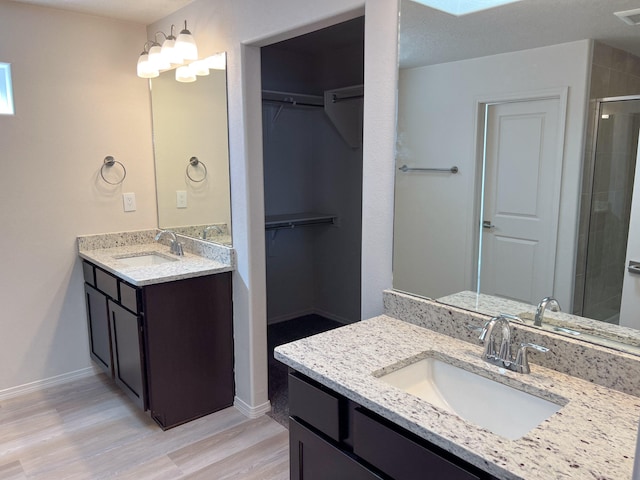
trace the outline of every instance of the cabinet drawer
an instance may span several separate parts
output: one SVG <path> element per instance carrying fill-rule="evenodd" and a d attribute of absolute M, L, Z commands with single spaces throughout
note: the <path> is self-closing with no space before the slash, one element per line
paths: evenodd
<path fill-rule="evenodd" d="M 354 412 L 354 453 L 361 458 L 396 480 L 480 480 L 481 478 L 437 453 L 392 429 L 359 408 Z"/>
<path fill-rule="evenodd" d="M 341 441 L 340 428 L 340 400 L 336 394 L 321 387 L 313 385 L 306 380 L 294 373 L 289 374 L 289 413 L 291 417 L 297 417 L 336 441 Z"/>
<path fill-rule="evenodd" d="M 380 476 L 369 470 L 354 458 L 333 445 L 328 441 L 306 428 L 295 420 L 291 419 L 289 424 L 290 436 L 290 480 L 383 480 Z"/>
<path fill-rule="evenodd" d="M 126 308 L 133 312 L 138 313 L 140 312 L 138 297 L 139 299 L 138 289 L 127 284 L 123 282 L 120 282 L 120 303 Z"/>
<path fill-rule="evenodd" d="M 85 261 L 82 262 L 84 281 L 90 285 L 95 287 L 95 281 L 94 266 L 91 264 Z"/>
<path fill-rule="evenodd" d="M 96 267 L 95 274 L 96 288 L 106 294 L 112 298 L 116 300 L 118 299 L 118 282 L 116 278 L 110 274 Z"/>

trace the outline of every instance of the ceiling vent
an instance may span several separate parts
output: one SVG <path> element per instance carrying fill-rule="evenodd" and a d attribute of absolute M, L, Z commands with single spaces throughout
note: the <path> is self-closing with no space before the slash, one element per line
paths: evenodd
<path fill-rule="evenodd" d="M 627 10 L 628 11 L 613 12 L 616 16 L 629 25 L 640 25 L 640 8 L 639 9 Z"/>

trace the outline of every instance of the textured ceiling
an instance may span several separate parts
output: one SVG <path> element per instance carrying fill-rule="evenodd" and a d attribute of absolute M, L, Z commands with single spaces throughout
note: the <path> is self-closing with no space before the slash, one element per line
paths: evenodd
<path fill-rule="evenodd" d="M 18 2 L 73 11 L 135 22 L 147 25 L 161 19 L 185 6 L 194 0 L 12 0 Z"/>
<path fill-rule="evenodd" d="M 434 64 L 538 47 L 590 38 L 599 40 L 612 46 L 623 49 L 640 56 L 640 26 L 629 26 L 613 15 L 613 12 L 640 8 L 640 0 L 526 0 L 462 17 L 456 17 L 408 0 L 401 0 L 400 64 L 404 67 Z"/>

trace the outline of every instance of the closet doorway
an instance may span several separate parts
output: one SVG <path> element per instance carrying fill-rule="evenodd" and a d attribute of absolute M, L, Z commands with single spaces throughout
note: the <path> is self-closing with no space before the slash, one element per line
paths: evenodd
<path fill-rule="evenodd" d="M 364 16 L 262 48 L 261 59 L 265 226 L 266 276 L 269 361 L 269 397 L 272 404 L 272 416 L 286 427 L 288 417 L 287 368 L 273 359 L 273 348 L 278 345 L 357 321 L 361 319 L 362 167 L 362 135 L 364 80 Z"/>

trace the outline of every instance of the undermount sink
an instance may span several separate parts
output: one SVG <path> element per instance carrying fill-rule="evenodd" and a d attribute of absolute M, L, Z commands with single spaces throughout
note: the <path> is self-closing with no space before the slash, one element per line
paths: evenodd
<path fill-rule="evenodd" d="M 522 437 L 556 412 L 563 406 L 481 376 L 432 357 L 428 357 L 379 377 L 383 382 L 429 402 L 435 406 L 457 415 L 465 420 L 511 440 L 515 440 Z"/>
<path fill-rule="evenodd" d="M 114 257 L 115 259 L 129 267 L 141 267 L 158 265 L 176 261 L 178 260 L 156 252 L 142 252 L 144 253 L 139 253 Z"/>

